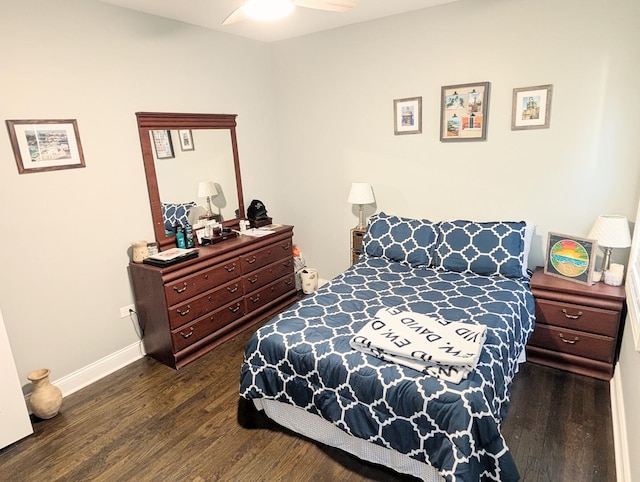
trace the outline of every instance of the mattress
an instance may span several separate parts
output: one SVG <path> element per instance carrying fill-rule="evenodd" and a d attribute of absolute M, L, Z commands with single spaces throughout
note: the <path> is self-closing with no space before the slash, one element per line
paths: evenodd
<path fill-rule="evenodd" d="M 510 386 L 517 369 L 518 361 L 534 325 L 534 304 L 527 280 L 423 268 L 414 268 L 382 258 L 365 258 L 325 285 L 267 323 L 254 334 L 247 344 L 241 372 L 240 395 L 246 399 L 278 402 L 304 411 L 328 423 L 346 435 L 383 448 L 435 469 L 446 481 L 487 480 L 511 481 L 520 479 L 517 469 L 500 430 L 500 423 L 508 411 Z M 426 314 L 446 320 L 482 323 L 487 327 L 487 335 L 476 369 L 458 385 L 352 350 L 348 341 L 384 306 Z M 426 478 L 412 469 L 391 466 L 396 470 Z"/>

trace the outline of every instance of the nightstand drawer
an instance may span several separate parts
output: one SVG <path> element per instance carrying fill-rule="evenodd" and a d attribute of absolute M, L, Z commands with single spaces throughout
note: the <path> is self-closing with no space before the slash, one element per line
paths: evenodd
<path fill-rule="evenodd" d="M 561 352 L 573 355 L 601 361 L 609 363 L 613 361 L 615 345 L 613 338 L 567 329 L 553 327 L 542 324 L 537 324 L 528 344 L 534 346 L 557 352 Z"/>
<path fill-rule="evenodd" d="M 613 337 L 617 336 L 620 313 L 619 312 L 586 306 L 540 299 L 536 299 L 536 317 L 537 323 L 544 323 L 550 325 L 593 333 Z"/>
<path fill-rule="evenodd" d="M 358 231 L 354 230 L 353 235 L 352 241 L 353 243 L 353 250 L 358 252 L 361 250 L 364 236 L 364 231 Z"/>

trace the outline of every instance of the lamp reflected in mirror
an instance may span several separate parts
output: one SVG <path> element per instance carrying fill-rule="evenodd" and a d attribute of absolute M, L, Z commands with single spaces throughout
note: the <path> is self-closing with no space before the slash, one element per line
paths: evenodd
<path fill-rule="evenodd" d="M 214 216 L 212 208 L 212 197 L 219 195 L 214 182 L 209 180 L 210 181 L 203 181 L 199 182 L 197 194 L 198 198 L 206 198 L 207 202 L 207 210 L 206 215 L 207 219 L 212 219 Z"/>

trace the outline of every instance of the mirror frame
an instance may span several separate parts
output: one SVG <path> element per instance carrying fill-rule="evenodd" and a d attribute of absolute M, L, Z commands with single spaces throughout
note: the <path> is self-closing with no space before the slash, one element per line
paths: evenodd
<path fill-rule="evenodd" d="M 162 217 L 161 203 L 150 135 L 150 131 L 154 130 L 199 129 L 228 129 L 230 133 L 236 182 L 239 214 L 242 218 L 245 212 L 236 135 L 236 114 L 165 113 L 155 112 L 138 112 L 136 114 L 148 191 L 155 237 L 161 251 L 175 246 L 175 235 L 168 236 L 165 234 L 164 221 Z M 234 218 L 223 222 L 223 226 L 228 227 L 239 225 L 239 218 Z"/>

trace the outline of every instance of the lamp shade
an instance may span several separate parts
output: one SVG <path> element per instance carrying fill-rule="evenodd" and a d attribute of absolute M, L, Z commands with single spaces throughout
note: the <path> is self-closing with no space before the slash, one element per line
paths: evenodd
<path fill-rule="evenodd" d="M 359 182 L 354 182 L 351 187 L 348 198 L 348 202 L 352 204 L 371 204 L 375 202 L 375 200 L 372 188 L 369 183 Z"/>
<path fill-rule="evenodd" d="M 217 195 L 217 190 L 213 181 L 203 181 L 199 182 L 198 189 L 198 193 L 197 197 L 204 198 Z"/>
<path fill-rule="evenodd" d="M 599 246 L 611 248 L 625 248 L 631 246 L 631 237 L 628 222 L 626 217 L 619 215 L 602 215 L 598 217 L 591 230 L 588 237 L 597 240 Z"/>

